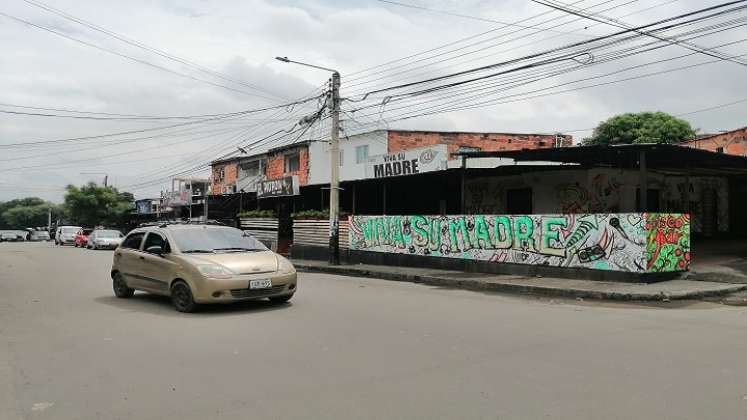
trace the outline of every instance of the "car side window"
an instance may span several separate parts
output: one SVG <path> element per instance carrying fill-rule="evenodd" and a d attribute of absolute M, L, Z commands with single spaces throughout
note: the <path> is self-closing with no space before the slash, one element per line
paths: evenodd
<path fill-rule="evenodd" d="M 139 232 L 131 234 L 125 239 L 121 245 L 122 248 L 125 248 L 138 250 L 140 249 L 140 245 L 142 241 L 145 234 L 144 232 Z"/>
<path fill-rule="evenodd" d="M 163 252 L 166 253 L 170 252 L 170 247 L 169 249 L 168 241 L 164 239 L 161 235 L 156 233 L 151 232 L 147 235 L 143 249 L 146 250 L 150 247 L 154 246 L 158 246 L 162 248 Z"/>

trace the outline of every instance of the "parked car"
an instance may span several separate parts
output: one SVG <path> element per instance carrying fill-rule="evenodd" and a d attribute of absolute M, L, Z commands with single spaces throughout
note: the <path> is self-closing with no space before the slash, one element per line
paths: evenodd
<path fill-rule="evenodd" d="M 129 233 L 114 253 L 111 274 L 114 292 L 117 297 L 126 298 L 133 296 L 135 289 L 170 297 L 175 309 L 182 312 L 193 312 L 199 304 L 233 302 L 253 299 L 268 298 L 274 302 L 287 302 L 297 290 L 297 273 L 291 262 L 269 250 L 253 236 L 232 227 L 203 224 L 164 224 L 135 229 Z"/>
<path fill-rule="evenodd" d="M 119 230 L 100 229 L 96 229 L 89 235 L 87 245 L 88 249 L 116 249 L 120 244 L 124 236 Z"/>
<path fill-rule="evenodd" d="M 84 248 L 82 247 L 87 247 L 89 235 L 93 232 L 93 229 L 83 228 L 78 231 L 75 236 L 74 242 L 74 246 Z"/>
<path fill-rule="evenodd" d="M 75 240 L 77 233 L 83 228 L 79 226 L 61 226 L 57 228 L 55 236 L 55 244 L 58 245 L 75 244 Z"/>
<path fill-rule="evenodd" d="M 2 232 L 4 233 L 0 233 L 0 241 L 5 242 L 21 242 L 25 240 L 24 236 L 16 232 Z"/>
<path fill-rule="evenodd" d="M 50 239 L 50 235 L 48 231 L 39 230 L 35 230 L 31 232 L 30 233 L 30 241 L 49 241 Z"/>

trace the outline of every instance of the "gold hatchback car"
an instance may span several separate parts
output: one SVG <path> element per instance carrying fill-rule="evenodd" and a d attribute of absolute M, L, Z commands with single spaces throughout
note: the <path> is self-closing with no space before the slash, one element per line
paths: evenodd
<path fill-rule="evenodd" d="M 297 288 L 297 273 L 292 263 L 285 258 L 271 251 L 255 238 L 238 229 L 221 225 L 201 224 L 162 224 L 135 229 L 130 232 L 114 253 L 111 274 L 115 296 L 128 299 L 138 290 L 170 297 L 176 310 L 183 312 L 193 312 L 200 303 L 226 303 L 254 299 L 267 298 L 275 302 L 285 302 L 291 299 Z"/>

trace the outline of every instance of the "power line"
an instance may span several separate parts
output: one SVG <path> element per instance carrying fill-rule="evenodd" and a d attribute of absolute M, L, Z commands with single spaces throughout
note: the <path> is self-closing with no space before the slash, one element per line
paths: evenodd
<path fill-rule="evenodd" d="M 394 90 L 399 90 L 405 88 L 469 74 L 518 63 L 548 55 L 561 52 L 579 47 L 585 47 L 599 41 L 610 39 L 617 36 L 633 32 L 640 33 L 641 30 L 677 20 L 711 11 L 747 1 L 747 0 L 738 0 L 701 9 L 661 20 L 651 23 L 627 29 L 592 39 L 546 50 L 518 58 L 449 74 L 419 81 L 392 86 L 367 92 L 361 99 L 362 100 L 373 94 Z M 567 53 L 562 56 L 556 58 L 563 58 L 568 59 L 583 54 L 582 53 Z M 717 14 L 721 14 L 730 12 L 741 9 L 741 7 L 725 11 L 717 12 Z M 504 72 L 500 72 L 493 75 L 499 75 L 504 74 Z M 667 28 L 658 28 L 657 32 Z M 706 18 L 698 18 L 702 20 Z"/>
<path fill-rule="evenodd" d="M 213 121 L 235 116 L 286 108 L 316 99 L 318 97 L 313 97 L 287 104 L 264 108 L 243 111 L 200 120 L 191 121 L 164 126 L 142 129 L 96 135 L 71 138 L 15 143 L 4 144 L 0 144 L 0 148 L 23 147 L 38 145 L 45 145 L 57 143 L 64 143 L 77 141 L 103 138 L 131 134 L 162 130 L 190 125 L 198 124 L 209 121 Z"/>
<path fill-rule="evenodd" d="M 388 0 L 376 0 L 380 2 L 403 7 L 420 10 L 467 19 L 491 23 L 495 23 L 503 25 L 506 27 L 511 26 L 526 29 L 531 29 L 536 27 L 523 25 L 474 16 L 434 9 L 421 6 L 409 4 Z M 570 34 L 578 36 L 592 36 L 594 35 L 580 34 L 557 30 L 545 29 L 545 31 L 563 34 Z"/>
<path fill-rule="evenodd" d="M 546 41 L 553 40 L 558 37 L 554 34 L 553 36 L 542 38 L 480 56 L 461 61 L 459 65 L 482 60 L 529 46 L 534 46 Z M 619 17 L 626 17 L 641 13 L 673 3 L 681 0 L 666 0 L 666 1 L 641 9 L 625 14 Z M 360 85 L 372 83 L 378 80 L 384 80 L 395 75 L 407 73 L 420 69 L 430 68 L 431 64 L 424 64 L 419 66 L 383 77 L 356 84 Z M 465 52 L 437 63 L 439 64 L 482 51 L 493 48 L 494 46 L 488 46 L 473 51 Z M 507 44 L 533 36 L 543 31 L 537 31 L 524 36 L 517 37 L 498 43 L 495 46 Z M 347 92 L 347 96 L 353 96 L 364 93 L 367 90 L 375 89 L 377 86 L 366 89 L 357 89 L 352 92 Z M 423 72 L 406 77 L 411 78 L 422 77 L 426 75 L 435 73 L 440 70 L 431 70 Z M 604 12 L 632 3 L 634 1 L 631 1 L 602 10 Z M 571 32 L 578 31 L 600 25 L 602 23 L 595 23 L 577 29 Z M 450 64 L 448 68 L 455 68 L 458 64 Z M 579 18 L 570 21 L 569 23 L 582 20 L 583 19 Z M 561 25 L 555 25 L 550 28 L 560 26 Z M 350 87 L 346 85 L 346 89 Z M 596 6 L 594 5 L 588 8 Z M 561 24 L 566 25 L 566 23 Z"/>
<path fill-rule="evenodd" d="M 156 54 L 160 56 L 188 66 L 218 78 L 245 86 L 249 88 L 269 94 L 287 101 L 289 99 L 278 95 L 254 84 L 250 84 L 205 67 L 180 57 L 168 53 L 164 51 L 148 45 L 81 19 L 55 8 L 40 2 L 32 0 L 22 0 L 29 4 L 38 7 L 69 20 L 94 30 L 110 36 L 120 41 Z"/>
<path fill-rule="evenodd" d="M 143 60 L 105 48 L 100 46 L 71 36 L 47 27 L 1 12 L 0 16 L 3 16 L 14 21 L 46 31 L 56 35 L 92 48 L 123 58 L 154 68 L 176 75 L 222 88 L 235 92 L 244 94 L 250 96 L 258 97 L 274 101 L 277 99 L 266 96 L 249 92 L 203 79 L 187 74 L 183 73 Z"/>
<path fill-rule="evenodd" d="M 633 29 L 635 32 L 658 39 L 665 42 L 669 42 L 699 53 L 709 56 L 738 64 L 747 67 L 747 63 L 736 60 L 725 58 L 721 52 L 699 46 L 691 43 L 674 41 L 647 31 L 633 28 L 632 25 L 613 19 L 608 18 L 598 14 L 585 14 L 581 12 L 573 10 L 566 6 L 562 6 L 557 3 L 548 2 L 540 0 L 531 0 L 533 2 L 591 20 L 601 23 L 624 29 Z M 739 1 L 731 2 L 731 4 L 743 3 L 747 0 L 741 0 Z"/>

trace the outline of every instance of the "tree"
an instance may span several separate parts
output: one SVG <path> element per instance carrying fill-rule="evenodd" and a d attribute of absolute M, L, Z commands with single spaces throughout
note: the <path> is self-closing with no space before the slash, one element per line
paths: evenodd
<path fill-rule="evenodd" d="M 131 212 L 134 199 L 132 194 L 128 192 L 119 192 L 115 187 L 101 187 L 92 182 L 79 188 L 73 185 L 67 185 L 64 203 L 65 215 L 69 222 L 85 226 L 103 225 L 108 226 L 120 226 L 126 223 L 127 216 Z"/>
<path fill-rule="evenodd" d="M 17 199 L 6 202 L 0 203 L 0 227 L 9 228 L 21 228 L 46 226 L 48 222 L 48 213 L 51 208 L 53 220 L 60 214 L 60 209 L 58 205 L 48 202 L 36 197 L 26 197 L 28 198 Z"/>
<path fill-rule="evenodd" d="M 583 140 L 583 145 L 604 145 L 646 143 L 662 143 L 669 144 L 678 143 L 695 137 L 695 131 L 687 121 L 677 118 L 662 112 L 643 112 L 641 113 L 626 113 L 615 116 L 599 124 L 595 129 L 591 137 Z"/>

